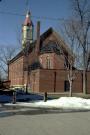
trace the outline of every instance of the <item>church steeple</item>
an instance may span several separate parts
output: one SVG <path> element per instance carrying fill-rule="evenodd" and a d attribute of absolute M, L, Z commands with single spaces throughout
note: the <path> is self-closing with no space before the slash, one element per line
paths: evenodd
<path fill-rule="evenodd" d="M 27 42 L 32 43 L 33 41 L 33 25 L 32 21 L 30 17 L 31 17 L 31 13 L 29 12 L 27 12 L 25 20 L 22 27 L 22 43 L 23 49 L 25 47 Z"/>

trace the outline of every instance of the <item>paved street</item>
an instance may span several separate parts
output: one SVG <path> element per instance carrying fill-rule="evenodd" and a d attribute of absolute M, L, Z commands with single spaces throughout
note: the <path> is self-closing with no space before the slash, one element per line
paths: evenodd
<path fill-rule="evenodd" d="M 0 135 L 90 135 L 90 112 L 85 112 L 67 113 L 46 113 L 48 114 L 42 113 L 37 113 L 37 112 L 33 114 L 27 113 L 24 114 L 24 113 L 16 115 L 14 115 L 3 117 L 0 118 Z"/>

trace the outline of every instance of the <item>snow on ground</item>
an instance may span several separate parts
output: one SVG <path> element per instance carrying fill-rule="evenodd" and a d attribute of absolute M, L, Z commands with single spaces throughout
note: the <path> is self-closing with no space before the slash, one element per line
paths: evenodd
<path fill-rule="evenodd" d="M 65 109 L 63 108 L 68 109 L 90 109 L 90 100 L 88 99 L 79 98 L 75 97 L 62 97 L 56 100 L 48 101 L 45 103 L 46 102 L 42 102 L 34 103 L 40 106 L 45 106 L 58 108 L 62 108 Z"/>
<path fill-rule="evenodd" d="M 60 97 L 62 98 L 51 100 L 46 101 L 48 102 L 41 101 L 30 103 L 31 102 L 27 103 L 20 103 L 14 104 L 18 106 L 30 107 L 34 107 L 47 108 L 56 108 L 60 109 L 58 108 L 62 109 L 66 109 L 81 110 L 90 110 L 90 99 L 87 99 L 75 97 Z"/>

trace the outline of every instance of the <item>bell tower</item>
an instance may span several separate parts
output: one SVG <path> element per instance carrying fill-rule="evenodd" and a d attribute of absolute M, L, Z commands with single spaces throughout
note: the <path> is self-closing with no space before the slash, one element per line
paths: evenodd
<path fill-rule="evenodd" d="M 24 48 L 25 47 L 27 42 L 32 43 L 33 41 L 33 28 L 34 28 L 31 18 L 31 13 L 29 12 L 27 12 L 25 20 L 22 27 L 22 47 Z"/>

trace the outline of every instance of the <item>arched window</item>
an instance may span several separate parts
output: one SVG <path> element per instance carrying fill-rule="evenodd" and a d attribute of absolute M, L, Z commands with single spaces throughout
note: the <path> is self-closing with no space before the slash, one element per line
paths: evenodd
<path fill-rule="evenodd" d="M 48 55 L 46 58 L 46 65 L 47 69 L 50 69 L 51 65 L 50 57 Z"/>

